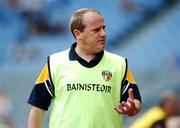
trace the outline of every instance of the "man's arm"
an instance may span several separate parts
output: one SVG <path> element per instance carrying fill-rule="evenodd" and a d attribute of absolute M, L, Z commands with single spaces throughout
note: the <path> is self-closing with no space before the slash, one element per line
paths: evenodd
<path fill-rule="evenodd" d="M 131 69 L 127 69 L 127 71 L 125 75 L 125 79 L 122 84 L 121 93 L 121 99 L 119 104 L 115 109 L 118 113 L 130 116 L 133 116 L 137 114 L 141 109 L 141 96 L 137 85 L 133 75 L 130 70 Z"/>
<path fill-rule="evenodd" d="M 28 128 L 41 128 L 42 123 L 43 121 L 45 110 L 39 108 L 34 106 L 33 105 L 30 111 L 28 123 Z"/>
<path fill-rule="evenodd" d="M 130 116 L 135 116 L 138 112 L 139 114 L 139 112 L 141 109 L 141 102 L 139 100 L 135 99 L 134 98 L 133 91 L 134 90 L 130 89 L 128 91 L 128 96 L 129 96 L 126 102 L 124 100 L 122 103 L 118 103 L 120 104 L 116 107 L 115 108 L 115 109 L 118 113 Z"/>
<path fill-rule="evenodd" d="M 140 112 L 141 108 L 141 102 L 139 100 L 135 99 L 135 110 L 136 108 L 134 115 L 138 114 Z"/>
<path fill-rule="evenodd" d="M 27 102 L 32 105 L 32 107 L 30 111 L 28 123 L 28 128 L 40 128 L 42 124 L 42 122 L 44 115 L 45 111 L 47 111 L 49 106 L 50 106 L 51 100 L 53 96 L 53 87 L 49 79 L 49 72 L 47 64 L 46 65 L 43 69 L 38 78 L 32 90 L 29 98 Z"/>

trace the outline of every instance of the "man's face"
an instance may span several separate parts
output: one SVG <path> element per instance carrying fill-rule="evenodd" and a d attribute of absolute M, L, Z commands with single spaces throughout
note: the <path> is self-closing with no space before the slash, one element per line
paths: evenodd
<path fill-rule="evenodd" d="M 81 49 L 82 49 L 91 54 L 93 54 L 97 53 L 101 51 L 105 48 L 106 35 L 105 28 L 104 20 L 102 16 L 95 12 L 88 12 L 84 14 L 83 19 L 83 23 L 85 26 L 85 27 L 83 31 L 84 32 L 80 32 L 81 38 L 80 45 Z"/>

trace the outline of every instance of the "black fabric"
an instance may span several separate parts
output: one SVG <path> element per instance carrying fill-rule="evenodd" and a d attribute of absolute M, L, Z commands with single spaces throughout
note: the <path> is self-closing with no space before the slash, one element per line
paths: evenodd
<path fill-rule="evenodd" d="M 153 123 L 151 127 L 149 128 L 166 128 L 165 124 L 166 120 L 165 119 L 163 120 L 159 120 Z"/>
<path fill-rule="evenodd" d="M 78 56 L 79 55 L 75 52 L 75 48 L 77 44 L 75 42 L 71 47 L 69 54 L 69 59 L 73 61 L 74 60 L 75 61 L 76 60 L 82 65 L 88 68 L 91 68 L 97 65 L 101 60 L 103 56 L 104 52 L 105 51 L 102 51 L 96 54 L 96 57 L 94 58 L 89 62 L 88 62 L 82 58 Z"/>
<path fill-rule="evenodd" d="M 130 83 L 126 80 L 125 81 L 123 85 L 122 84 L 121 93 L 121 101 L 119 102 L 126 101 L 127 101 L 128 97 L 129 97 L 128 92 L 128 91 L 131 87 L 133 90 L 134 98 L 140 101 L 141 102 L 142 102 L 140 93 L 137 85 L 135 84 Z M 129 83 L 129 85 L 127 84 Z"/>
<path fill-rule="evenodd" d="M 46 84 L 49 90 L 53 96 L 54 98 L 55 94 L 54 89 L 54 85 L 52 85 L 52 83 L 48 80 L 46 80 Z"/>
<path fill-rule="evenodd" d="M 54 97 L 55 95 L 54 91 L 55 93 L 55 88 L 53 83 L 51 75 L 50 62 L 50 56 L 48 56 L 47 65 L 48 63 L 48 69 L 49 77 L 50 81 L 47 82 L 48 86 L 51 86 L 50 89 L 53 95 Z"/>
<path fill-rule="evenodd" d="M 47 90 L 47 88 L 46 88 L 44 83 L 39 83 L 41 84 L 36 84 L 33 89 L 27 102 L 32 105 L 40 108 L 46 110 L 48 110 L 48 108 L 50 105 L 52 97 L 51 96 Z"/>

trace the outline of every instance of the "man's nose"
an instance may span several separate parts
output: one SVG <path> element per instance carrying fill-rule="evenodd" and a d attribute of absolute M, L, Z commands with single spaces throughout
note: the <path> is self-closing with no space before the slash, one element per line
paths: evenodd
<path fill-rule="evenodd" d="M 106 33 L 104 29 L 102 27 L 101 31 L 100 35 L 101 33 L 101 36 L 106 36 Z"/>

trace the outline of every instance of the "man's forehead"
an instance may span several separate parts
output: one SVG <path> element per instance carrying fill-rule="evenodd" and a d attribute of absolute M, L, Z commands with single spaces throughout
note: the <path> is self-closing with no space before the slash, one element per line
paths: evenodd
<path fill-rule="evenodd" d="M 90 25 L 99 25 L 99 23 L 103 24 L 104 26 L 104 20 L 102 16 L 96 12 L 88 12 L 84 14 L 83 17 L 83 21 L 86 26 L 87 24 Z"/>
<path fill-rule="evenodd" d="M 90 21 L 94 20 L 92 19 L 102 18 L 103 20 L 103 18 L 100 14 L 96 12 L 90 11 L 91 12 L 86 12 L 83 16 L 83 20 Z"/>

